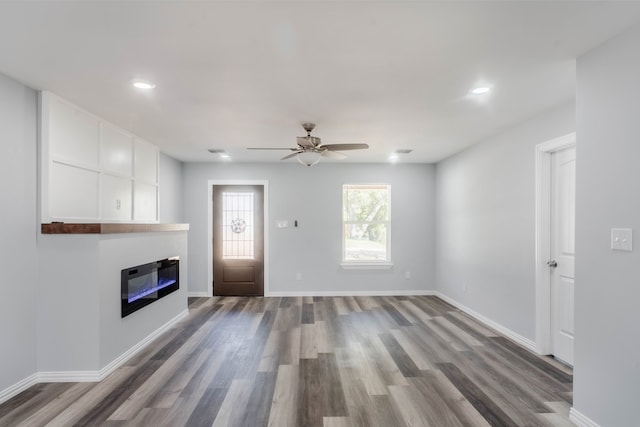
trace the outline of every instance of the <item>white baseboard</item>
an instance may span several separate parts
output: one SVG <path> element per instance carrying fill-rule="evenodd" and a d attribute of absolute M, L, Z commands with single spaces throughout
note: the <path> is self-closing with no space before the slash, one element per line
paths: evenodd
<path fill-rule="evenodd" d="M 131 348 L 104 367 L 98 372 L 98 382 L 102 380 L 119 367 L 128 361 L 132 357 L 152 342 L 159 336 L 188 315 L 189 311 L 186 309 L 180 313 L 143 339 L 143 340 L 131 347 Z"/>
<path fill-rule="evenodd" d="M 212 295 L 209 295 L 206 291 L 204 292 L 188 292 L 187 295 L 188 298 L 193 297 L 209 297 Z"/>
<path fill-rule="evenodd" d="M 569 414 L 569 419 L 579 427 L 601 427 L 597 423 L 593 421 L 572 407 Z"/>
<path fill-rule="evenodd" d="M 38 383 L 68 382 L 96 382 L 101 380 L 99 373 L 99 371 L 41 371 L 37 373 Z"/>
<path fill-rule="evenodd" d="M 28 377 L 3 390 L 0 391 L 0 404 L 8 400 L 29 388 L 38 383 L 38 374 L 33 374 Z"/>
<path fill-rule="evenodd" d="M 433 293 L 438 297 L 488 326 L 504 335 L 508 338 L 512 340 L 531 351 L 537 353 L 535 342 L 513 331 L 477 312 L 465 306 L 445 295 L 439 292 Z"/>
<path fill-rule="evenodd" d="M 264 296 L 273 297 L 291 297 L 318 296 L 327 297 L 338 296 L 336 297 L 345 296 L 426 296 L 435 295 L 435 291 L 425 290 L 397 290 L 393 291 L 310 291 L 292 292 L 288 291 L 282 292 L 272 292 Z"/>
<path fill-rule="evenodd" d="M 26 378 L 4 390 L 0 391 L 0 403 L 10 399 L 21 392 L 38 383 L 51 382 L 96 382 L 101 381 L 111 373 L 148 345 L 160 335 L 166 331 L 179 321 L 188 315 L 188 309 L 186 309 L 153 332 L 101 369 L 97 371 L 62 371 L 38 372 Z"/>

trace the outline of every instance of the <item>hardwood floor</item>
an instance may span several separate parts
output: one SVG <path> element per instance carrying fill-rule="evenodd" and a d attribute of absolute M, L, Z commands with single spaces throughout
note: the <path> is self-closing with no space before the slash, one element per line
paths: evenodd
<path fill-rule="evenodd" d="M 100 383 L 41 383 L 0 405 L 0 426 L 68 426 L 77 425 L 124 426 L 298 426 L 309 427 L 382 426 L 571 426 L 568 415 L 572 399 L 572 370 L 550 359 L 532 354 L 435 297 L 309 297 L 287 298 L 224 297 L 190 299 L 190 315 Z"/>

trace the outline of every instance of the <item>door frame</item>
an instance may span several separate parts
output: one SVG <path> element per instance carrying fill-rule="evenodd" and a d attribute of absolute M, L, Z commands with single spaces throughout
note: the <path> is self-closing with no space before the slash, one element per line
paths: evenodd
<path fill-rule="evenodd" d="M 213 185 L 258 185 L 263 186 L 263 243 L 264 247 L 263 256 L 264 266 L 263 264 L 264 280 L 264 296 L 266 297 L 270 295 L 269 278 L 269 217 L 269 184 L 268 180 L 208 180 L 208 187 L 207 192 L 208 196 L 208 200 L 207 204 L 208 208 L 208 242 L 207 246 L 208 252 L 208 272 L 207 295 L 212 297 L 213 293 Z"/>
<path fill-rule="evenodd" d="M 551 258 L 551 158 L 553 153 L 568 148 L 576 146 L 576 132 L 568 134 L 536 145 L 535 150 L 535 279 L 536 290 L 535 295 L 535 331 L 536 351 L 540 354 L 551 354 L 552 350 L 551 311 L 551 277 L 547 263 Z"/>

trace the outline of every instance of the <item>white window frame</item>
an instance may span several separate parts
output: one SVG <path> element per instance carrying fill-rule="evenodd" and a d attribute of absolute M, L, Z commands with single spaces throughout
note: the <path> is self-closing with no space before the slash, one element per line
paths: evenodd
<path fill-rule="evenodd" d="M 345 269 L 391 269 L 393 266 L 391 259 L 391 185 L 387 183 L 346 183 L 342 185 L 341 194 L 342 199 L 341 208 L 341 231 L 342 253 L 341 267 Z M 345 225 L 355 223 L 365 223 L 365 221 L 346 221 L 344 214 L 344 192 L 347 187 L 386 187 L 387 195 L 387 221 L 370 221 L 371 224 L 384 224 L 386 228 L 386 259 L 378 261 L 374 260 L 364 261 L 345 260 L 346 251 Z"/>

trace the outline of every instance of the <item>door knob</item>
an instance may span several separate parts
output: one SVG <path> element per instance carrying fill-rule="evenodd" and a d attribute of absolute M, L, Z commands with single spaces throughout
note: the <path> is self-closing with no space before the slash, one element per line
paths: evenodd
<path fill-rule="evenodd" d="M 557 267 L 558 264 L 557 263 L 555 260 L 550 260 L 552 261 L 548 261 L 547 264 L 550 267 L 555 267 L 553 268 Z"/>

